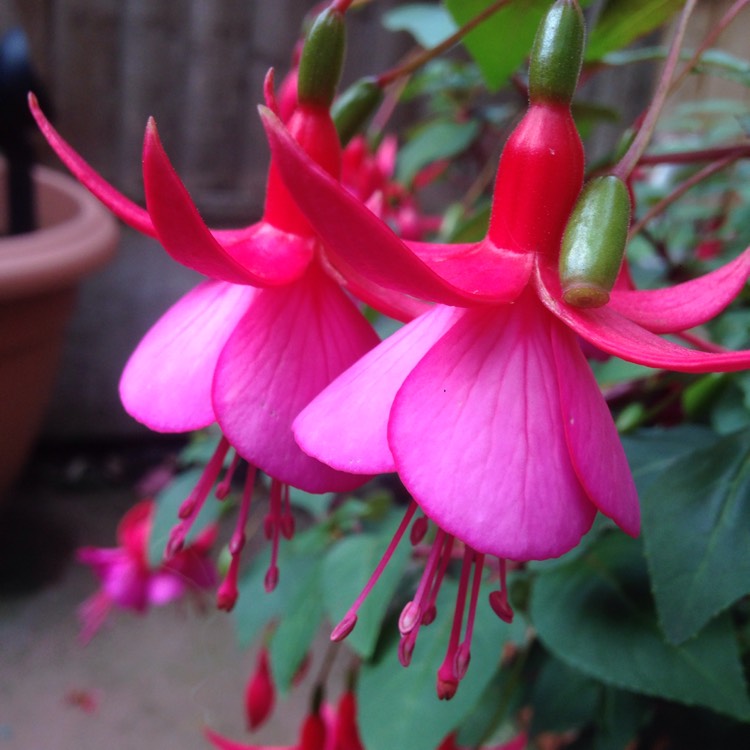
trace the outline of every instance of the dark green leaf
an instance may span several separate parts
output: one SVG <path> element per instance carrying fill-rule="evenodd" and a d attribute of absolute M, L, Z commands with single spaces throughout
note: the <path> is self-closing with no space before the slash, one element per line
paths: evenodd
<path fill-rule="evenodd" d="M 608 0 L 588 38 L 584 59 L 588 62 L 598 60 L 608 53 L 623 48 L 632 42 L 656 29 L 675 14 L 684 4 L 685 0 Z"/>
<path fill-rule="evenodd" d="M 579 671 L 554 658 L 547 658 L 543 664 L 532 689 L 531 700 L 533 715 L 531 730 L 532 736 L 544 731 L 562 732 L 582 727 L 591 722 L 596 714 L 600 698 L 601 684 Z"/>
<path fill-rule="evenodd" d="M 726 437 L 711 447 L 695 451 L 674 462 L 654 480 L 642 498 L 645 547 L 661 622 L 667 637 L 674 643 L 681 643 L 695 634 L 716 614 L 750 591 L 750 431 Z"/>
<path fill-rule="evenodd" d="M 621 750 L 628 747 L 646 721 L 648 716 L 652 709 L 651 704 L 641 696 L 628 692 L 605 686 L 603 690 L 599 714 L 595 723 L 595 732 L 592 743 L 592 750 Z"/>
<path fill-rule="evenodd" d="M 617 532 L 600 537 L 585 555 L 565 566 L 540 575 L 534 586 L 531 601 L 531 619 L 543 644 L 562 661 L 610 685 L 691 705 L 700 705 L 743 720 L 750 718 L 750 707 L 733 629 L 729 617 L 717 618 L 692 640 L 680 646 L 669 643 L 660 630 L 650 596 L 647 572 L 638 542 Z"/>
<path fill-rule="evenodd" d="M 436 675 L 447 648 L 458 584 L 447 579 L 440 589 L 437 620 L 420 632 L 411 664 L 407 669 L 401 668 L 397 656 L 397 639 L 393 638 L 388 646 L 379 651 L 377 661 L 363 664 L 359 685 L 360 726 L 364 746 L 374 748 L 402 748 L 410 750 L 434 750 L 448 733 L 462 723 L 462 719 L 476 704 L 498 667 L 504 642 L 512 630 L 496 617 L 487 602 L 487 591 L 482 593 L 478 604 L 470 667 L 455 696 L 451 701 L 441 704 L 436 695 Z"/>
<path fill-rule="evenodd" d="M 391 540 L 402 515 L 398 512 L 391 523 L 386 524 L 380 533 L 368 533 L 353 535 L 342 540 L 332 547 L 325 558 L 323 572 L 323 597 L 326 613 L 334 625 L 341 620 L 366 584 Z M 412 547 L 406 539 L 399 545 L 378 581 L 359 610 L 357 626 L 347 638 L 347 644 L 365 660 L 372 656 L 389 603 L 400 581 Z"/>
<path fill-rule="evenodd" d="M 622 437 L 622 441 L 640 496 L 644 493 L 655 479 L 680 457 L 696 449 L 708 447 L 717 441 L 717 436 L 707 428 L 695 425 L 682 425 L 671 429 L 655 428 L 641 430 Z"/>
<path fill-rule="evenodd" d="M 405 31 L 410 33 L 421 46 L 427 48 L 435 46 L 451 35 L 457 30 L 455 24 L 445 9 L 438 5 L 423 3 L 415 3 L 395 8 L 386 12 L 383 16 L 382 21 L 384 26 L 391 31 Z"/>
<path fill-rule="evenodd" d="M 400 149 L 397 167 L 397 178 L 399 182 L 409 183 L 422 168 L 438 160 L 453 157 L 459 154 L 468 147 L 477 135 L 480 125 L 474 121 L 460 123 L 444 121 L 436 121 L 427 125 L 419 131 L 417 135 L 410 140 Z"/>

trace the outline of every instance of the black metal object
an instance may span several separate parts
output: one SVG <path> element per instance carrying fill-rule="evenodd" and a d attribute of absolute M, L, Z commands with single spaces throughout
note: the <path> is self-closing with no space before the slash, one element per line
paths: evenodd
<path fill-rule="evenodd" d="M 34 157 L 31 135 L 36 127 L 28 107 L 27 96 L 29 91 L 34 91 L 43 103 L 45 97 L 39 80 L 30 61 L 29 47 L 25 34 L 20 28 L 11 28 L 0 39 L 0 151 L 6 158 L 7 170 L 9 234 L 18 234 L 31 231 L 36 227 L 35 198 L 31 173 Z"/>

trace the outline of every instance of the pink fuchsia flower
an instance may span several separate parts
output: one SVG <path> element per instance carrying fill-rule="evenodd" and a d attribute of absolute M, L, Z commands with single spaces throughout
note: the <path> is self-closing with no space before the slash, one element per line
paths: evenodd
<path fill-rule="evenodd" d="M 271 671 L 268 650 L 263 646 L 258 655 L 254 671 L 247 685 L 245 693 L 245 710 L 248 729 L 252 730 L 261 726 L 270 717 L 275 704 L 276 690 Z"/>
<path fill-rule="evenodd" d="M 79 561 L 91 567 L 100 582 L 100 589 L 82 604 L 79 610 L 82 626 L 81 639 L 87 643 L 100 628 L 113 607 L 144 613 L 152 606 L 160 606 L 189 594 L 198 595 L 216 585 L 216 569 L 207 555 L 216 539 L 216 526 L 209 527 L 169 560 L 153 568 L 149 561 L 148 546 L 155 509 L 154 500 L 143 500 L 129 510 L 121 520 L 117 529 L 117 548 L 84 547 L 79 549 L 77 555 Z"/>
<path fill-rule="evenodd" d="M 686 348 L 661 336 L 703 324 L 724 309 L 744 286 L 750 270 L 750 249 L 726 266 L 703 277 L 667 289 L 643 291 L 617 287 L 603 307 L 581 310 L 564 302 L 558 270 L 561 237 L 583 182 L 583 153 L 567 100 L 532 85 L 531 107 L 506 144 L 498 166 L 489 231 L 484 240 L 476 244 L 446 245 L 405 242 L 304 155 L 271 112 L 262 113 L 275 161 L 296 202 L 329 248 L 329 257 L 368 275 L 374 282 L 438 304 L 378 346 L 323 391 L 296 419 L 294 429 L 299 443 L 308 453 L 338 469 L 376 473 L 396 470 L 419 505 L 440 529 L 432 574 L 402 615 L 402 650 L 413 648 L 411 632 L 434 615 L 427 592 L 439 579 L 440 561 L 451 538 L 465 544 L 462 594 L 469 597 L 469 568 L 480 572 L 484 554 L 517 561 L 555 557 L 571 549 L 589 529 L 598 510 L 611 518 L 628 534 L 638 535 L 640 522 L 636 489 L 612 419 L 578 343 L 577 335 L 602 351 L 648 366 L 687 372 L 734 371 L 750 366 L 750 352 L 720 352 Z M 448 698 L 468 663 L 468 637 L 463 648 L 453 636 L 439 682 L 439 691 Z M 356 621 L 356 604 L 332 635 L 343 638 Z M 492 603 L 499 616 L 510 617 L 503 585 Z M 458 600 L 453 628 L 460 631 L 465 599 Z M 565 8 L 580 12 L 572 2 L 557 2 L 553 9 Z M 476 600 L 470 596 L 468 634 Z"/>
<path fill-rule="evenodd" d="M 175 260 L 209 277 L 175 304 L 148 332 L 126 364 L 119 387 L 125 410 L 152 429 L 163 432 L 188 432 L 218 422 L 225 436 L 201 481 L 179 511 L 182 522 L 173 532 L 167 553 L 178 552 L 191 525 L 219 476 L 230 449 L 272 477 L 271 508 L 264 528 L 273 545 L 266 586 L 273 589 L 278 576 L 276 561 L 280 536 L 291 536 L 294 527 L 287 502 L 290 484 L 313 493 L 350 490 L 366 480 L 360 475 L 338 471 L 299 450 L 290 428 L 296 414 L 328 383 L 379 341 L 375 332 L 340 286 L 341 274 L 332 274 L 322 245 L 292 201 L 272 162 L 269 172 L 264 215 L 259 222 L 243 229 L 214 231 L 207 228 L 163 150 L 153 120 L 147 125 L 143 154 L 143 172 L 147 209 L 140 208 L 107 184 L 57 134 L 31 97 L 31 108 L 44 135 L 73 173 L 122 220 L 145 234 L 156 237 Z M 305 151 L 329 173 L 339 176 L 341 148 L 326 103 L 302 97 L 288 124 Z M 237 597 L 236 579 L 255 474 L 249 471 L 237 528 L 231 543 L 232 564 L 219 592 L 219 605 L 229 610 Z M 377 288 L 354 277 L 351 287 L 370 301 L 379 297 Z M 399 294 L 382 293 L 386 308 L 399 307 Z M 269 75 L 266 94 L 273 107 L 272 79 Z"/>

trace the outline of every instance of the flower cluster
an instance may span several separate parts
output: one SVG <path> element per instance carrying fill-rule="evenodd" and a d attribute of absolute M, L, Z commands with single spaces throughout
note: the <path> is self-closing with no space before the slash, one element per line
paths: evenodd
<path fill-rule="evenodd" d="M 570 109 L 583 60 L 584 20 L 576 0 L 556 0 L 543 19 L 530 57 L 528 109 L 507 140 L 499 160 L 486 236 L 472 244 L 423 241 L 437 225 L 393 179 L 394 142 L 386 140 L 374 155 L 359 136 L 343 149 L 330 110 L 339 73 L 346 2 L 334 0 L 313 24 L 279 105 L 269 74 L 261 114 L 272 153 L 263 218 L 248 228 L 212 231 L 204 223 L 163 150 L 153 121 L 147 125 L 143 155 L 146 209 L 139 208 L 106 183 L 57 135 L 32 98 L 32 111 L 52 146 L 81 181 L 125 222 L 160 241 L 173 259 L 209 277 L 172 307 L 146 335 L 126 365 L 119 390 L 127 412 L 156 431 L 183 432 L 218 423 L 224 437 L 194 492 L 185 500 L 167 549 L 172 560 L 180 559 L 188 530 L 233 455 L 217 493 L 225 496 L 238 460 L 248 463 L 227 576 L 219 588 L 219 606 L 230 610 L 236 601 L 240 553 L 258 469 L 272 478 L 264 530 L 273 547 L 265 587 L 271 591 L 278 581 L 278 542 L 294 534 L 290 486 L 314 493 L 352 491 L 377 474 L 396 473 L 411 497 L 402 521 L 365 589 L 333 632 L 334 641 L 346 637 L 356 625 L 359 609 L 407 531 L 414 545 L 429 540 L 422 578 L 399 619 L 401 663 L 410 663 L 420 629 L 435 620 L 438 592 L 453 560 L 458 562 L 459 584 L 448 648 L 437 676 L 438 696 L 451 699 L 468 668 L 480 587 L 488 570 L 500 584 L 488 599 L 499 619 L 513 621 L 505 574 L 509 565 L 561 556 L 578 545 L 600 512 L 631 536 L 638 536 L 641 520 L 637 491 L 615 424 L 584 354 L 591 350 L 645 366 L 687 373 L 726 372 L 750 367 L 750 351 L 725 351 L 689 332 L 720 314 L 742 290 L 750 273 L 750 249 L 706 275 L 667 288 L 640 290 L 633 285 L 623 255 L 631 208 L 627 170 L 618 168 L 584 185 L 584 150 Z M 299 748 L 359 749 L 352 708 L 342 701 L 338 708 L 312 711 L 303 728 Z M 406 324 L 382 343 L 363 313 L 363 303 Z M 251 700 L 251 725 L 269 712 L 268 667 L 259 665 L 260 698 Z M 207 736 L 217 747 L 240 748 L 209 731 Z"/>

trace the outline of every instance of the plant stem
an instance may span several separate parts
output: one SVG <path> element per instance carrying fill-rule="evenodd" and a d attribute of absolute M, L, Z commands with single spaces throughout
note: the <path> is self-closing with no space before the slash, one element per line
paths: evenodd
<path fill-rule="evenodd" d="M 510 0 L 497 0 L 461 27 L 453 34 L 437 45 L 417 55 L 402 65 L 384 72 L 377 79 L 379 86 L 386 86 L 402 76 L 407 76 L 450 48 L 477 26 L 510 2 Z"/>
<path fill-rule="evenodd" d="M 628 150 L 611 173 L 625 181 L 638 163 L 652 137 L 657 121 L 671 88 L 671 82 L 677 65 L 689 18 L 697 3 L 697 0 L 687 0 L 679 20 L 676 32 L 651 104 L 643 119 L 642 125 Z"/>

